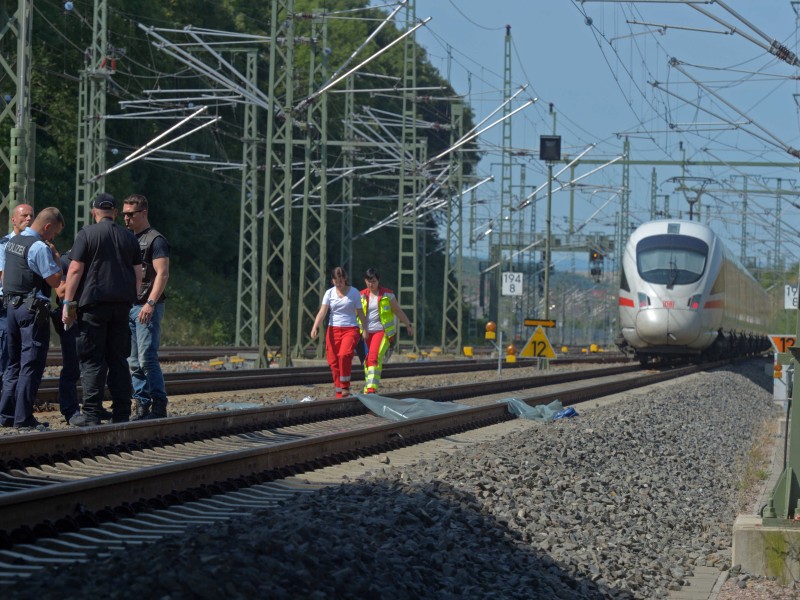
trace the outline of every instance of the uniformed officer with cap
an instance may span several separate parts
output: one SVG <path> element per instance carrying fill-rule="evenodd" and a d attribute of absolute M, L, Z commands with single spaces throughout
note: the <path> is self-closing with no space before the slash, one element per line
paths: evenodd
<path fill-rule="evenodd" d="M 80 361 L 84 412 L 73 416 L 68 422 L 75 426 L 99 425 L 103 407 L 104 389 L 107 382 L 112 399 L 112 422 L 124 422 L 130 419 L 132 386 L 127 360 L 130 350 L 130 335 L 128 327 L 128 315 L 142 280 L 141 254 L 138 242 L 132 233 L 115 222 L 118 212 L 115 199 L 110 193 L 100 193 L 92 203 L 92 214 L 96 223 L 84 227 L 77 235 L 70 253 L 71 260 L 64 290 L 62 322 L 71 327 L 77 318 L 78 333 L 77 348 Z"/>
<path fill-rule="evenodd" d="M 5 247 L 5 262 L 3 272 L 3 284 L 4 298 L 7 308 L 7 342 L 9 363 L 4 375 L 3 391 L 0 400 L 0 423 L 4 426 L 13 426 L 20 429 L 45 430 L 49 424 L 37 421 L 33 415 L 33 407 L 45 366 L 50 337 L 49 302 L 51 287 L 59 284 L 61 276 L 58 254 L 51 242 L 63 229 L 66 223 L 58 208 L 48 207 L 40 212 L 29 227 L 9 240 Z"/>

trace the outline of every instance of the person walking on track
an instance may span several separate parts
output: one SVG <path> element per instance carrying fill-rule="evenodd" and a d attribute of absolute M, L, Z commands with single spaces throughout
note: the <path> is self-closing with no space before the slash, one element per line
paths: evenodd
<path fill-rule="evenodd" d="M 358 291 L 349 284 L 347 274 L 342 267 L 335 267 L 332 272 L 333 287 L 326 291 L 311 331 L 312 340 L 316 338 L 321 324 L 326 315 L 330 311 L 330 321 L 326 333 L 326 354 L 328 363 L 331 369 L 334 383 L 336 398 L 348 397 L 350 392 L 352 365 L 355 347 L 359 340 L 359 327 L 357 319 L 363 324 L 366 320 L 361 305 Z"/>
<path fill-rule="evenodd" d="M 381 378 L 383 363 L 387 351 L 394 342 L 397 326 L 397 317 L 403 322 L 410 335 L 414 336 L 414 328 L 406 314 L 399 305 L 394 294 L 390 289 L 380 286 L 380 276 L 377 270 L 370 267 L 365 273 L 366 288 L 360 292 L 361 304 L 366 317 L 366 324 L 364 328 L 364 338 L 367 348 L 367 356 L 364 362 L 365 378 L 364 393 L 377 393 Z"/>

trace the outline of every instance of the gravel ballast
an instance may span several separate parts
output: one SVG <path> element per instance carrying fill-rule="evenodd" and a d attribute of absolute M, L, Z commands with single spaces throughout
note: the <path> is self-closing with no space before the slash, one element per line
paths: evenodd
<path fill-rule="evenodd" d="M 684 585 L 696 565 L 730 569 L 731 528 L 737 509 L 738 485 L 750 447 L 766 418 L 776 417 L 770 378 L 764 375 L 762 360 L 749 365 L 697 375 L 561 421 L 539 424 L 496 441 L 479 444 L 408 467 L 389 467 L 354 481 L 291 499 L 277 508 L 234 521 L 191 530 L 188 534 L 86 563 L 42 572 L 3 591 L 10 598 L 300 598 L 661 598 Z"/>

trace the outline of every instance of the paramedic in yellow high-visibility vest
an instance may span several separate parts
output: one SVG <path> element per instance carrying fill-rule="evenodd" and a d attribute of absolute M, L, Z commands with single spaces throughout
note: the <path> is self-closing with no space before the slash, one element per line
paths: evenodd
<path fill-rule="evenodd" d="M 398 303 L 394 294 L 391 290 L 380 286 L 380 274 L 373 268 L 369 268 L 365 273 L 366 288 L 360 292 L 363 311 L 366 316 L 366 325 L 363 335 L 367 348 L 367 356 L 364 362 L 365 376 L 364 393 L 376 393 L 380 383 L 383 361 L 387 351 L 394 341 L 396 333 L 396 317 L 400 319 L 405 325 L 409 335 L 414 336 L 414 327 Z"/>

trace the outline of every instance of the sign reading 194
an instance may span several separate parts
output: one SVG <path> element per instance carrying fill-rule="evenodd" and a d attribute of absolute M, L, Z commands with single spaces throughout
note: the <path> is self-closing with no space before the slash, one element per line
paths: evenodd
<path fill-rule="evenodd" d="M 502 288 L 501 292 L 503 296 L 521 296 L 523 293 L 523 274 L 516 272 L 502 272 Z"/>

